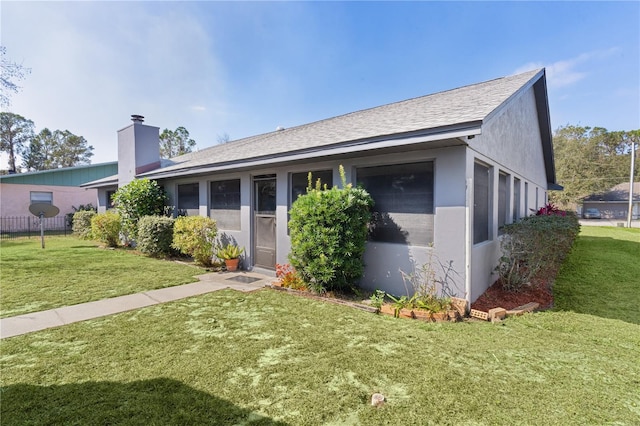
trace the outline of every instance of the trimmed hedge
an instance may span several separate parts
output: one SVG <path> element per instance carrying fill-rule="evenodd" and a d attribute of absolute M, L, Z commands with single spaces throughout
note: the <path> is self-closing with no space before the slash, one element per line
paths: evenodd
<path fill-rule="evenodd" d="M 91 221 L 93 217 L 98 213 L 92 210 L 84 210 L 82 211 L 78 211 L 73 214 L 72 223 L 72 229 L 73 233 L 83 239 L 87 240 L 92 238 L 91 233 L 91 227 L 92 229 Z"/>
<path fill-rule="evenodd" d="M 527 217 L 516 223 L 503 226 L 504 232 L 501 242 L 502 255 L 496 268 L 504 288 L 508 290 L 517 291 L 526 285 L 530 284 L 532 279 L 539 273 L 547 271 L 556 271 L 570 251 L 580 229 L 579 221 L 576 215 L 569 212 L 560 212 L 553 214 L 546 212 L 535 216 Z"/>
<path fill-rule="evenodd" d="M 166 216 L 144 216 L 138 221 L 137 242 L 137 247 L 141 252 L 151 256 L 166 256 L 171 254 L 172 250 L 171 245 L 173 241 L 174 219 Z"/>
<path fill-rule="evenodd" d="M 176 219 L 174 223 L 173 240 L 172 247 L 187 255 L 192 256 L 197 263 L 206 266 L 212 266 L 213 249 L 217 230 L 216 221 L 208 217 L 196 216 L 181 216 Z"/>
<path fill-rule="evenodd" d="M 93 238 L 105 243 L 110 247 L 117 247 L 119 243 L 121 227 L 121 221 L 118 213 L 111 211 L 95 215 L 91 220 L 91 233 Z"/>

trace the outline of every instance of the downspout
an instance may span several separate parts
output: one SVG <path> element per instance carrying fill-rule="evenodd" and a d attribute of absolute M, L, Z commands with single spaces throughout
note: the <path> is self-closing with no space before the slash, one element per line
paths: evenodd
<path fill-rule="evenodd" d="M 473 195 L 473 178 L 466 178 L 465 205 L 465 293 L 465 297 L 470 307 L 471 301 L 471 249 L 472 245 L 471 234 L 471 218 L 470 214 Z"/>

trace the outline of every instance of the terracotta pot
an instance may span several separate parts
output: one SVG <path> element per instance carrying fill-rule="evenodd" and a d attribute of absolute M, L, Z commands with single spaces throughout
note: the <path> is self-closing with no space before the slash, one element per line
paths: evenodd
<path fill-rule="evenodd" d="M 236 259 L 225 259 L 225 264 L 227 271 L 232 272 L 237 270 L 240 259 L 238 258 L 234 258 Z"/>

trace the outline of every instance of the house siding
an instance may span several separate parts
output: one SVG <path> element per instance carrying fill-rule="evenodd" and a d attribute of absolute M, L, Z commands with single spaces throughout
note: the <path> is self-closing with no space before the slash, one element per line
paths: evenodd
<path fill-rule="evenodd" d="M 473 245 L 471 251 L 471 301 L 477 299 L 497 278 L 494 269 L 500 257 L 500 241 L 498 225 L 499 181 L 500 172 L 507 174 L 507 211 L 512 213 L 514 206 L 514 178 L 521 180 L 520 202 L 516 209 L 521 217 L 525 217 L 547 202 L 547 181 L 545 171 L 545 165 L 537 116 L 534 91 L 530 88 L 511 100 L 483 126 L 481 135 L 470 141 L 467 159 L 467 176 L 472 179 L 474 162 L 479 160 L 491 167 L 490 185 L 491 189 L 491 219 L 489 240 Z M 506 223 L 512 223 L 512 215 L 508 216 Z"/>
<path fill-rule="evenodd" d="M 97 195 L 96 189 L 88 189 L 68 186 L 0 183 L 0 217 L 8 217 L 29 216 L 30 194 L 32 191 L 53 193 L 53 204 L 60 209 L 59 215 L 63 215 L 75 212 L 74 208 L 82 204 L 95 204 Z"/>

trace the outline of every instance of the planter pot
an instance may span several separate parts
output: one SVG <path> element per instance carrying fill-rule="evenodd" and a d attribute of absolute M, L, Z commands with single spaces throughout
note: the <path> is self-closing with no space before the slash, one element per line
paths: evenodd
<path fill-rule="evenodd" d="M 240 259 L 238 258 L 234 259 L 225 259 L 225 264 L 227 271 L 228 271 L 232 272 L 237 270 Z"/>
<path fill-rule="evenodd" d="M 414 310 L 413 313 L 415 318 L 420 320 L 427 321 L 431 321 L 431 313 L 430 311 L 422 310 Z"/>

